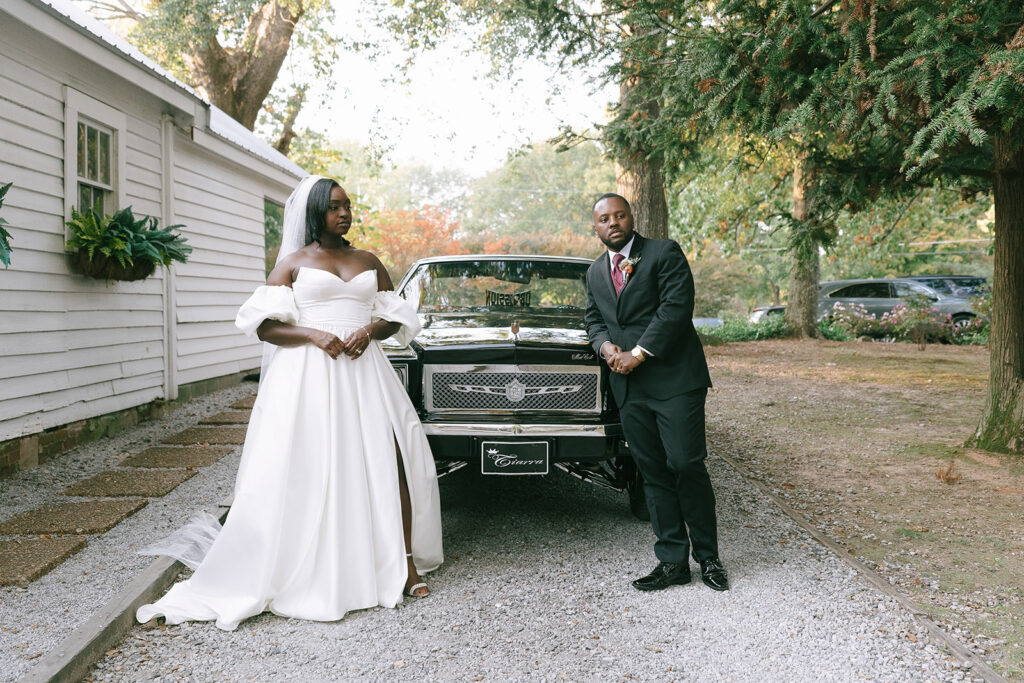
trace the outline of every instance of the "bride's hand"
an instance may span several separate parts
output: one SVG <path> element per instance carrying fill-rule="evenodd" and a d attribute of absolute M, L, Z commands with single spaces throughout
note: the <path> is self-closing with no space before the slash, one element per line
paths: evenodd
<path fill-rule="evenodd" d="M 345 344 L 335 335 L 325 331 L 317 330 L 313 330 L 310 338 L 310 342 L 328 354 L 333 359 L 337 359 L 340 354 L 345 350 Z"/>
<path fill-rule="evenodd" d="M 368 331 L 365 327 L 360 327 L 347 337 L 344 343 L 344 352 L 354 359 L 360 357 L 369 345 L 370 339 L 370 335 Z"/>

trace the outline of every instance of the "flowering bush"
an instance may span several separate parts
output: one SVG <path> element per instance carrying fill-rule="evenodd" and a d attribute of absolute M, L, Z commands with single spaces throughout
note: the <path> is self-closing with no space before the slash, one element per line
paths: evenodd
<path fill-rule="evenodd" d="M 887 325 L 891 325 L 897 340 L 916 343 L 923 348 L 925 344 L 938 342 L 951 343 L 955 327 L 951 315 L 941 313 L 931 306 L 931 302 L 925 296 L 915 295 L 910 297 L 882 317 L 888 317 Z"/>
<path fill-rule="evenodd" d="M 931 302 L 923 296 L 915 296 L 908 299 L 880 317 L 868 312 L 864 306 L 854 303 L 845 305 L 839 301 L 834 305 L 832 315 L 825 323 L 837 338 L 844 334 L 847 338 L 869 337 L 880 340 L 910 342 L 922 346 L 929 343 L 986 344 L 988 340 L 988 318 L 979 316 L 956 326 L 951 315 L 942 313 L 931 306 Z"/>
<path fill-rule="evenodd" d="M 847 337 L 854 338 L 865 336 L 876 338 L 885 337 L 879 319 L 873 314 L 869 313 L 863 305 L 855 303 L 845 305 L 841 302 L 836 302 L 833 307 L 831 318 L 831 326 L 843 331 Z"/>

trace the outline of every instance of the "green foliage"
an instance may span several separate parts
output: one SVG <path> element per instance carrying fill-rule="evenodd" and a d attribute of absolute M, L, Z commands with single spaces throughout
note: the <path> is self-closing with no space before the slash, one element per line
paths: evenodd
<path fill-rule="evenodd" d="M 823 267 L 822 280 L 868 277 L 895 277 L 914 274 L 946 273 L 990 275 L 992 232 L 985 219 L 986 212 L 991 208 L 991 199 L 985 195 L 964 199 L 960 191 L 936 185 L 922 188 L 910 198 L 898 200 L 882 197 L 858 213 L 842 212 L 837 217 L 837 238 Z"/>
<path fill-rule="evenodd" d="M 475 246 L 498 253 L 520 246 L 524 249 L 540 248 L 546 244 L 558 244 L 561 253 L 591 253 L 600 246 L 592 232 L 590 211 L 593 199 L 614 187 L 614 166 L 603 157 L 600 149 L 593 143 L 581 144 L 560 152 L 554 144 L 536 143 L 511 156 L 503 166 L 479 178 L 470 178 L 461 172 L 410 163 L 388 168 L 375 156 L 374 150 L 365 149 L 352 142 L 335 142 L 345 160 L 331 165 L 329 171 L 367 211 L 399 210 L 415 211 L 427 206 L 435 206 L 454 213 L 460 221 L 459 235 Z"/>
<path fill-rule="evenodd" d="M 851 341 L 854 339 L 843 326 L 839 325 L 831 318 L 824 318 L 819 321 L 818 328 L 823 339 L 834 341 Z"/>
<path fill-rule="evenodd" d="M 0 217 L 0 261 L 4 264 L 5 268 L 10 266 L 10 259 L 11 249 L 10 245 L 11 235 L 3 226 L 8 223 L 4 218 Z M 2 208 L 5 196 L 14 183 L 8 183 L 0 187 L 0 208 Z"/>
<path fill-rule="evenodd" d="M 931 301 L 925 296 L 918 294 L 906 298 L 901 306 L 897 306 L 888 316 L 897 340 L 908 341 L 918 344 L 923 347 L 927 342 L 951 343 L 955 328 L 950 316 L 941 314 L 931 306 Z"/>
<path fill-rule="evenodd" d="M 777 315 L 766 317 L 757 323 L 753 323 L 745 319 L 737 317 L 728 317 L 724 319 L 722 327 L 703 327 L 699 330 L 706 336 L 712 336 L 727 342 L 752 341 L 787 337 L 788 329 L 783 316 Z"/>
<path fill-rule="evenodd" d="M 185 226 L 174 225 L 159 229 L 156 217 L 146 216 L 136 220 L 130 206 L 117 212 L 112 216 L 102 217 L 92 207 L 81 213 L 72 208 L 72 220 L 67 223 L 72 232 L 67 244 L 68 248 L 85 252 L 91 261 L 99 254 L 115 261 L 124 268 L 140 264 L 161 264 L 167 267 L 173 261 L 186 262 L 193 248 L 186 244 L 187 239 L 171 231 Z"/>
<path fill-rule="evenodd" d="M 331 79 L 340 48 L 365 49 L 370 45 L 334 30 L 335 14 L 331 0 L 162 0 L 140 3 L 82 0 L 102 17 L 117 22 L 113 25 L 140 50 L 248 128 L 257 129 L 279 149 L 286 152 L 293 137 L 308 138 L 296 162 L 315 173 L 332 160 L 320 158 L 317 145 L 322 141 L 312 130 L 294 130 L 295 119 L 304 104 L 309 79 Z M 303 68 L 293 69 L 290 63 L 301 63 Z M 282 72 L 286 59 L 289 67 Z"/>
<path fill-rule="evenodd" d="M 695 297 L 694 316 L 699 317 L 727 317 L 731 315 L 744 315 L 756 305 L 770 299 L 772 295 L 771 290 L 765 285 L 765 273 L 757 267 L 736 257 L 726 257 L 713 248 L 708 248 L 700 256 L 687 253 L 695 287 Z"/>
<path fill-rule="evenodd" d="M 901 137 L 905 150 L 904 169 L 914 176 L 931 170 L 951 174 L 974 173 L 991 167 L 993 136 L 1004 135 L 1012 139 L 1012 147 L 1020 147 L 1024 113 L 1019 106 L 1024 93 L 1024 36 L 1019 29 L 1024 22 L 1024 7 L 1019 3 L 978 3 L 967 0 L 903 0 L 874 8 L 870 17 L 850 11 L 844 19 L 852 29 L 844 36 L 847 56 L 869 49 L 874 59 L 858 61 L 856 77 L 849 73 L 834 83 L 838 96 L 857 99 L 871 106 L 864 115 L 854 117 L 845 125 L 863 125 L 872 132 Z M 870 30 L 872 22 L 884 30 Z"/>
<path fill-rule="evenodd" d="M 310 129 L 302 129 L 294 139 L 288 151 L 289 158 L 309 173 L 315 175 L 329 175 L 329 169 L 334 165 L 344 162 L 345 158 L 344 153 L 331 145 L 326 135 L 320 132 Z"/>
<path fill-rule="evenodd" d="M 271 4 L 271 0 L 162 0 L 145 4 L 145 12 L 113 13 L 114 18 L 129 18 L 133 24 L 128 38 L 145 53 L 186 83 L 194 81 L 191 61 L 195 58 L 196 47 L 218 42 L 227 50 L 251 51 L 260 37 L 250 30 L 256 16 Z M 301 13 L 301 19 L 292 43 L 301 47 L 303 61 L 313 68 L 317 77 L 328 76 L 340 42 L 335 31 L 330 30 L 333 12 L 329 0 L 287 0 L 281 4 Z"/>
<path fill-rule="evenodd" d="M 464 229 L 468 232 L 483 233 L 493 237 L 555 232 L 565 230 L 581 235 L 592 235 L 591 205 L 597 197 L 615 188 L 615 166 L 603 158 L 602 151 L 593 143 L 583 143 L 561 151 L 553 144 L 537 143 L 524 148 L 496 170 L 470 183 L 465 205 Z"/>
<path fill-rule="evenodd" d="M 340 153 L 341 159 L 329 165 L 327 175 L 338 179 L 357 205 L 357 214 L 379 210 L 415 210 L 425 206 L 432 206 L 460 214 L 464 213 L 464 197 L 469 179 L 462 172 L 445 169 L 437 169 L 418 163 L 393 166 L 383 163 L 381 150 L 350 140 L 335 140 L 330 145 Z"/>

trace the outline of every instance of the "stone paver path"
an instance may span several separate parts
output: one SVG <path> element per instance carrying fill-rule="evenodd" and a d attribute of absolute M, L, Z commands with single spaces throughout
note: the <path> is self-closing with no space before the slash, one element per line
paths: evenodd
<path fill-rule="evenodd" d="M 205 467 L 213 464 L 232 451 L 232 447 L 220 446 L 198 446 L 184 447 L 162 446 L 147 449 L 140 453 L 127 458 L 122 464 L 129 467 L 148 468 L 192 468 Z"/>
<path fill-rule="evenodd" d="M 65 536 L 59 537 L 20 538 L 9 540 L 0 540 L 0 585 L 25 585 L 38 578 L 86 546 L 86 538 L 81 536 Z"/>
<path fill-rule="evenodd" d="M 251 410 L 234 410 L 227 411 L 210 416 L 200 421 L 200 425 L 214 425 L 223 424 L 236 425 L 238 424 L 247 425 L 251 415 Z"/>
<path fill-rule="evenodd" d="M 83 548 L 87 544 L 83 534 L 102 534 L 146 505 L 149 499 L 163 497 L 196 474 L 196 468 L 210 466 L 232 451 L 232 445 L 243 443 L 254 396 L 233 402 L 233 410 L 221 412 L 202 419 L 200 423 L 207 426 L 191 427 L 163 439 L 165 445 L 149 448 L 125 458 L 122 467 L 101 472 L 67 487 L 61 492 L 62 496 L 121 500 L 59 501 L 39 506 L 0 523 L 0 535 L 15 535 L 10 539 L 0 539 L 0 585 L 23 585 L 40 577 Z"/>
<path fill-rule="evenodd" d="M 200 444 L 205 445 L 214 444 L 218 445 L 227 444 L 243 444 L 246 431 L 246 427 L 222 426 L 220 427 L 198 427 L 190 428 L 164 439 L 164 443 L 188 445 Z"/>
<path fill-rule="evenodd" d="M 131 496 L 162 497 L 179 485 L 195 475 L 196 471 L 187 469 L 133 469 L 111 470 L 100 473 L 73 485 L 64 490 L 64 495 L 88 497 L 118 497 Z"/>

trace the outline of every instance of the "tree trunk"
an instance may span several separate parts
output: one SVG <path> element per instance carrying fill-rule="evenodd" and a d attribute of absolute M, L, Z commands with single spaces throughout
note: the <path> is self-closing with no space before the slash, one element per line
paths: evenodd
<path fill-rule="evenodd" d="M 617 160 L 616 171 L 617 193 L 626 198 L 632 208 L 636 230 L 645 237 L 656 239 L 668 238 L 668 212 L 662 158 L 644 145 L 635 145 Z M 623 73 L 632 75 L 623 78 L 620 84 L 620 110 L 629 113 L 629 121 L 638 126 L 643 126 L 658 119 L 661 109 L 660 103 L 654 95 L 645 92 L 642 74 L 635 70 L 627 55 L 623 55 Z M 655 41 L 659 38 L 652 29 L 644 29 Z"/>
<path fill-rule="evenodd" d="M 214 104 L 250 130 L 254 128 L 263 103 L 273 86 L 290 47 L 290 43 L 297 23 L 305 12 L 304 3 L 281 0 L 271 0 L 263 5 L 258 5 L 250 18 L 246 33 L 248 39 L 239 48 L 225 48 L 213 37 L 204 45 L 198 46 L 194 53 L 185 57 L 198 89 Z"/>
<path fill-rule="evenodd" d="M 291 144 L 296 136 L 295 124 L 298 115 L 304 103 L 306 92 L 306 87 L 302 86 L 296 90 L 287 102 L 282 125 L 282 130 L 277 140 L 273 145 L 276 150 L 285 155 L 289 152 Z"/>
<path fill-rule="evenodd" d="M 617 165 L 617 193 L 626 198 L 632 206 L 636 231 L 646 237 L 657 239 L 664 239 L 668 237 L 668 210 L 661 161 L 644 159 L 642 151 L 637 150 L 628 160 L 622 160 Z"/>
<path fill-rule="evenodd" d="M 803 160 L 798 160 L 794 168 L 793 195 L 793 216 L 796 223 L 791 227 L 790 248 L 792 261 L 790 271 L 788 302 L 784 318 L 793 335 L 800 338 L 815 338 L 820 336 L 817 320 L 819 274 L 819 241 L 810 227 L 809 195 L 813 181 L 812 176 L 805 167 Z"/>
<path fill-rule="evenodd" d="M 990 353 L 989 395 L 983 417 L 974 435 L 968 443 L 987 450 L 1024 454 L 1024 147 L 1014 146 L 1013 135 L 999 135 L 994 138 L 994 176 L 993 191 L 995 210 L 994 264 L 992 314 L 989 345 Z"/>

